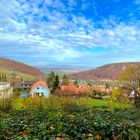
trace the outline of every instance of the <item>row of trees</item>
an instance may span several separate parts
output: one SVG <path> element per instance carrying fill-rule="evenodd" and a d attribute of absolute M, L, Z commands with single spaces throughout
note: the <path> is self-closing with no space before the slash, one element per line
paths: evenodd
<path fill-rule="evenodd" d="M 6 82 L 7 80 L 7 75 L 2 73 L 0 73 L 0 82 Z"/>

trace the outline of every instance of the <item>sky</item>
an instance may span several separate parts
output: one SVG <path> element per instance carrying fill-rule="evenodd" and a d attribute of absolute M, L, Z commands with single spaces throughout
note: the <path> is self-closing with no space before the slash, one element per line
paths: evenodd
<path fill-rule="evenodd" d="M 140 61 L 140 0 L 0 0 L 0 57 L 4 57 L 17 60 L 34 66 L 60 65 L 80 66 L 87 67 L 94 67 L 109 63 L 123 62 L 127 62 Z"/>

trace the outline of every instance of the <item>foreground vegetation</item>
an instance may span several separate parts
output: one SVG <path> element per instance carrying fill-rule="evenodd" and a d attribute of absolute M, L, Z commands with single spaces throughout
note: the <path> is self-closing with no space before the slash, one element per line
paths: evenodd
<path fill-rule="evenodd" d="M 34 139 L 38 140 L 49 139 L 53 140 L 57 139 L 66 140 L 82 140 L 89 139 L 87 140 L 102 139 L 125 140 L 125 139 L 134 140 L 140 140 L 140 110 L 136 109 L 132 106 L 124 106 L 124 108 L 114 105 L 113 109 L 107 100 L 98 100 L 82 98 L 77 99 L 73 99 L 70 97 L 52 97 L 48 99 L 42 98 L 31 98 L 23 99 L 19 98 L 9 99 L 11 101 L 8 105 L 5 102 L 5 110 L 0 112 L 0 139 L 7 139 L 11 140 L 20 139 Z"/>

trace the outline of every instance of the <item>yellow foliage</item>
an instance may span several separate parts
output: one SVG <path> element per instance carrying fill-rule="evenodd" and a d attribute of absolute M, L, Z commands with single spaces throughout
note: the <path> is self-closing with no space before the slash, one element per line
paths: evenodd
<path fill-rule="evenodd" d="M 84 97 L 80 97 L 79 100 L 78 98 L 76 103 L 79 105 L 87 105 L 88 103 L 88 99 Z"/>
<path fill-rule="evenodd" d="M 123 107 L 124 103 L 128 103 L 129 101 L 129 100 L 128 96 L 121 92 L 119 88 L 113 90 L 109 103 L 111 107 L 112 105 L 113 109 L 115 105 L 117 102 L 120 107 L 121 109 Z"/>
<path fill-rule="evenodd" d="M 87 105 L 88 99 L 83 97 L 76 99 L 71 98 L 73 97 L 64 97 L 50 96 L 49 98 L 31 97 L 25 99 L 21 98 L 14 98 L 12 104 L 12 105 L 15 110 L 19 110 L 24 109 L 32 111 L 38 109 L 45 109 L 46 111 L 49 110 L 61 109 L 73 104 L 82 105 Z"/>
<path fill-rule="evenodd" d="M 12 105 L 13 109 L 18 110 L 25 109 L 24 103 L 24 99 L 20 98 L 13 98 Z"/>

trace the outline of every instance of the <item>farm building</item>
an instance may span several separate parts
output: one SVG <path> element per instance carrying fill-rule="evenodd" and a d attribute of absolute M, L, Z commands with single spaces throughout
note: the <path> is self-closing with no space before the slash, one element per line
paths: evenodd
<path fill-rule="evenodd" d="M 32 85 L 30 95 L 33 96 L 47 97 L 50 95 L 50 91 L 46 83 L 42 81 L 38 81 Z"/>

